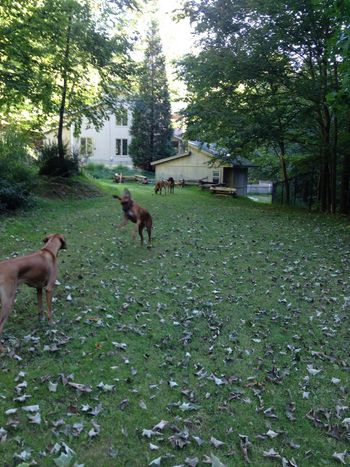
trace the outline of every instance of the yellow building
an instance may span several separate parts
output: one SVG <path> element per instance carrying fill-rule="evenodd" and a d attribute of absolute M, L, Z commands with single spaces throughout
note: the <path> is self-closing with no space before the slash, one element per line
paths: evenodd
<path fill-rule="evenodd" d="M 152 162 L 151 165 L 155 167 L 155 179 L 167 179 L 172 176 L 175 180 L 182 179 L 186 181 L 195 182 L 201 180 L 215 184 L 223 184 L 236 189 L 239 196 L 247 196 L 248 168 L 255 166 L 241 156 L 236 156 L 232 162 L 222 165 L 222 161 L 217 160 L 215 157 L 216 152 L 214 146 L 209 145 L 194 141 L 188 141 L 188 152 L 182 153 Z"/>

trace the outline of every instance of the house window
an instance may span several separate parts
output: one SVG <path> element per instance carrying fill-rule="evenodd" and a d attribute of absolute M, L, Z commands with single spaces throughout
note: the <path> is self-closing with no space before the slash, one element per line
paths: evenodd
<path fill-rule="evenodd" d="M 213 171 L 212 178 L 213 184 L 217 184 L 220 183 L 220 172 L 218 171 Z"/>
<path fill-rule="evenodd" d="M 88 157 L 92 155 L 93 153 L 93 139 L 91 138 L 81 138 L 80 141 L 80 155 L 83 156 Z"/>
<path fill-rule="evenodd" d="M 128 124 L 128 113 L 127 109 L 123 108 L 124 109 L 120 109 L 116 115 L 116 126 L 127 126 Z"/>
<path fill-rule="evenodd" d="M 128 155 L 128 140 L 126 139 L 116 139 L 116 154 L 117 156 L 124 155 Z"/>

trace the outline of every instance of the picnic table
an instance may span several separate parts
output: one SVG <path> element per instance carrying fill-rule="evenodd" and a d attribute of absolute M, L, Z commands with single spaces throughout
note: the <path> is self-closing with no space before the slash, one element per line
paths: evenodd
<path fill-rule="evenodd" d="M 210 190 L 213 194 L 226 195 L 235 196 L 237 195 L 237 191 L 235 188 L 220 186 L 212 186 L 211 185 Z"/>

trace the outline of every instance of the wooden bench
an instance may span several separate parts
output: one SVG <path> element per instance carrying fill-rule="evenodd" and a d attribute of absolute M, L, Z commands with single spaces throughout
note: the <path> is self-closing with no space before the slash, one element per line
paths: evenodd
<path fill-rule="evenodd" d="M 227 187 L 211 186 L 210 189 L 211 193 L 216 194 L 223 195 L 236 196 L 237 194 L 237 190 L 234 188 Z"/>
<path fill-rule="evenodd" d="M 144 182 L 148 179 L 145 176 L 136 174 L 137 175 L 125 175 L 116 173 L 113 177 L 113 181 L 116 183 L 122 183 L 126 182 L 135 181 L 141 183 L 146 183 Z"/>

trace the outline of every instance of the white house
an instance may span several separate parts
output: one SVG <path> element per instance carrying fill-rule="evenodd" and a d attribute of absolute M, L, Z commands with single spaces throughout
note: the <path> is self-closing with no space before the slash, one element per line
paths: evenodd
<path fill-rule="evenodd" d="M 132 114 L 130 106 L 123 104 L 123 108 L 116 114 L 110 114 L 108 118 L 104 121 L 102 127 L 98 130 L 83 117 L 80 133 L 77 137 L 74 134 L 74 124 L 64 127 L 63 138 L 64 142 L 69 152 L 77 152 L 81 156 L 82 160 L 94 163 L 101 163 L 114 166 L 120 165 L 132 167 L 133 163 L 129 153 L 129 149 L 131 141 L 130 131 L 132 119 Z M 44 142 L 49 143 L 57 142 L 57 131 L 51 130 L 46 132 Z"/>

